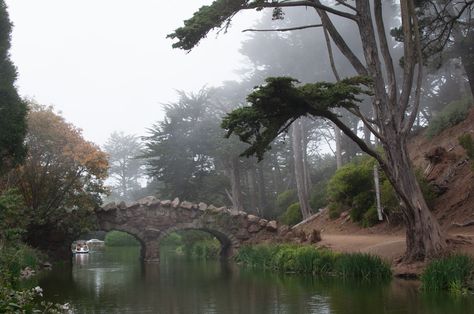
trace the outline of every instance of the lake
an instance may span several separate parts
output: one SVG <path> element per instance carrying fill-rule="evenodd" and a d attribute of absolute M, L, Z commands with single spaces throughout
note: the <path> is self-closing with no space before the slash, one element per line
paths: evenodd
<path fill-rule="evenodd" d="M 160 264 L 144 264 L 139 261 L 139 248 L 107 248 L 101 252 L 74 256 L 72 264 L 56 266 L 52 271 L 43 275 L 39 283 L 44 290 L 46 300 L 62 303 L 70 303 L 75 313 L 161 313 L 165 314 L 220 313 L 228 314 L 237 313 L 247 314 L 284 313 L 335 313 L 340 314 L 397 313 L 456 314 L 474 313 L 474 296 L 453 297 L 447 294 L 427 295 L 421 293 L 416 282 L 395 279 L 386 284 L 364 284 L 327 278 L 276 273 L 243 267 L 234 264 L 215 261 L 194 261 L 171 255 L 162 255 Z"/>

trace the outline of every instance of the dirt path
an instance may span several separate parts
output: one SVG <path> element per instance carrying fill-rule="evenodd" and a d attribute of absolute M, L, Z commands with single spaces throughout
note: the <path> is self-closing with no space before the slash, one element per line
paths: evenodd
<path fill-rule="evenodd" d="M 404 253 L 406 247 L 405 242 L 405 237 L 401 236 L 388 236 L 372 234 L 374 235 L 356 235 L 334 234 L 322 234 L 322 241 L 318 244 L 339 252 L 363 252 L 378 255 L 390 262 Z"/>
<path fill-rule="evenodd" d="M 389 262 L 393 262 L 397 258 L 402 256 L 406 248 L 405 237 L 400 235 L 386 235 L 374 234 L 368 235 L 346 234 L 326 234 L 322 233 L 322 241 L 318 244 L 339 252 L 361 252 L 374 254 L 381 257 Z M 461 236 L 463 239 L 470 240 L 470 244 L 461 245 L 456 248 L 457 251 L 469 254 L 474 256 L 474 234 L 468 233 L 458 234 L 451 234 L 450 237 L 457 237 Z"/>

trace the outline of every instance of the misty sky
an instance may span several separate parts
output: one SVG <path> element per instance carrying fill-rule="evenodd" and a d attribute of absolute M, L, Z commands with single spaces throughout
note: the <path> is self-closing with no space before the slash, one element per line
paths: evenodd
<path fill-rule="evenodd" d="M 162 118 L 161 104 L 177 99 L 175 90 L 196 91 L 205 85 L 214 86 L 225 80 L 237 79 L 235 72 L 245 60 L 238 52 L 243 35 L 241 30 L 252 25 L 258 13 L 249 11 L 237 16 L 230 31 L 217 37 L 213 33 L 190 53 L 170 48 L 173 41 L 165 38 L 198 8 L 212 0 L 187 0 L 179 1 L 141 0 L 6 0 L 9 7 L 10 18 L 14 25 L 11 55 L 19 74 L 17 85 L 22 96 L 33 98 L 41 104 L 52 105 L 64 115 L 68 121 L 83 129 L 85 138 L 101 145 L 114 130 L 143 135 L 151 124 Z"/>

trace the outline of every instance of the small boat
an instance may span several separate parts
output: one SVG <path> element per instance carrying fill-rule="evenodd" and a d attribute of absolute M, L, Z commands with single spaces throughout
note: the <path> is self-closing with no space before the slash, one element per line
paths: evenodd
<path fill-rule="evenodd" d="M 89 253 L 89 249 L 88 245 L 84 242 L 80 241 L 82 242 L 77 241 L 79 242 L 75 242 L 72 247 L 72 253 L 75 254 L 85 254 Z"/>

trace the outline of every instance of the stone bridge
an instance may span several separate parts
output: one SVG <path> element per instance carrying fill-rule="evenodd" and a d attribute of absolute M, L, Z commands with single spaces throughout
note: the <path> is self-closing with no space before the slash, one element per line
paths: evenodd
<path fill-rule="evenodd" d="M 221 257 L 230 257 L 234 255 L 239 247 L 246 243 L 250 244 L 272 239 L 278 235 L 277 221 L 268 221 L 241 211 L 236 211 L 223 207 L 218 208 L 204 203 L 197 204 L 185 201 L 182 202 L 177 198 L 172 201 L 168 200 L 160 200 L 150 196 L 142 199 L 137 202 L 129 204 L 122 202 L 118 204 L 112 202 L 96 210 L 96 214 L 101 230 L 108 231 L 116 230 L 128 233 L 137 238 L 142 246 L 142 258 L 148 262 L 159 261 L 159 253 L 160 241 L 171 233 L 176 231 L 193 229 L 205 231 L 215 236 L 221 242 Z"/>

